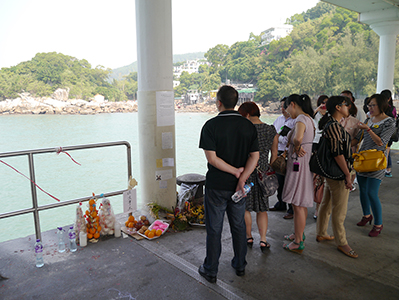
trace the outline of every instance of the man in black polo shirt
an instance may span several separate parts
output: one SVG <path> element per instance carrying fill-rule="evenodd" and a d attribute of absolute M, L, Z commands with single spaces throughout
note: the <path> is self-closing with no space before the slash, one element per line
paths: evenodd
<path fill-rule="evenodd" d="M 232 86 L 223 86 L 218 90 L 216 104 L 219 112 L 218 116 L 208 120 L 202 128 L 199 147 L 203 149 L 208 162 L 208 171 L 206 175 L 205 192 L 205 198 L 204 202 L 205 208 L 207 237 L 206 244 L 206 257 L 199 269 L 200 275 L 210 282 L 215 284 L 221 250 L 221 237 L 225 212 L 227 212 L 232 236 L 234 255 L 231 264 L 238 276 L 243 276 L 245 271 L 247 247 L 244 216 L 245 212 L 245 198 L 237 203 L 232 201 L 231 196 L 238 190 L 244 191 L 245 182 L 255 168 L 259 158 L 259 152 L 256 127 L 249 120 L 241 116 L 234 108 L 238 100 L 238 93 Z"/>

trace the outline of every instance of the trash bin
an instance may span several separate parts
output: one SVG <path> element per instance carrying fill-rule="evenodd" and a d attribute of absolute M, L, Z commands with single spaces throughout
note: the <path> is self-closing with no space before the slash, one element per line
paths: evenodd
<path fill-rule="evenodd" d="M 204 191 L 204 186 L 206 177 L 204 175 L 192 173 L 188 173 L 190 174 L 185 174 L 177 177 L 176 180 L 177 185 L 179 185 L 179 186 L 183 183 L 189 185 L 198 185 L 198 188 L 196 193 L 194 197 L 195 199 L 203 197 Z"/>

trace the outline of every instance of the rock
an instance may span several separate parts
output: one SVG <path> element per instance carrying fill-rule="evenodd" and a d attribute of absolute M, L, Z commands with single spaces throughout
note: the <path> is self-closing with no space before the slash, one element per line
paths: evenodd
<path fill-rule="evenodd" d="M 52 98 L 56 100 L 63 101 L 68 101 L 69 97 L 69 88 L 65 89 L 58 88 L 52 95 Z"/>

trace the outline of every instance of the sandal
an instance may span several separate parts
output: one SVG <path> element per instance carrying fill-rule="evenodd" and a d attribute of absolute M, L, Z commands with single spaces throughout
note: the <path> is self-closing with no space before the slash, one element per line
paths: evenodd
<path fill-rule="evenodd" d="M 247 237 L 247 246 L 250 248 L 252 248 L 253 245 L 253 239 L 254 241 L 253 237 L 249 237 L 248 239 Z M 250 241 L 251 239 L 252 241 Z"/>
<path fill-rule="evenodd" d="M 260 242 L 260 248 L 262 252 L 263 253 L 266 249 L 270 249 L 271 245 L 266 241 L 267 242 L 261 241 Z"/>
<path fill-rule="evenodd" d="M 300 243 L 297 243 L 293 241 L 289 244 L 282 245 L 284 249 L 289 251 L 291 252 L 302 253 L 304 249 L 304 244 L 302 240 Z M 292 244 L 297 245 L 299 245 L 299 247 L 294 249 L 290 249 L 290 245 Z"/>
<path fill-rule="evenodd" d="M 357 258 L 358 256 L 358 255 L 353 249 L 348 252 L 344 250 L 341 246 L 338 246 L 337 249 L 346 255 L 352 258 Z"/>
<path fill-rule="evenodd" d="M 295 240 L 295 233 L 290 234 L 292 235 L 285 235 L 284 238 L 286 240 L 292 242 Z M 302 238 L 304 242 L 306 238 L 304 232 L 303 235 L 303 237 Z"/>

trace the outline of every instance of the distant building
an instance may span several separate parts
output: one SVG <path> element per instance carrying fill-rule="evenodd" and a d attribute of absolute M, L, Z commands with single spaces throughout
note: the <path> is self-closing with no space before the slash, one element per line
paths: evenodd
<path fill-rule="evenodd" d="M 265 45 L 269 44 L 272 40 L 278 40 L 285 37 L 289 35 L 293 29 L 293 26 L 288 24 L 283 24 L 285 25 L 281 25 L 269 28 L 261 33 L 261 45 Z"/>
<path fill-rule="evenodd" d="M 250 101 L 254 101 L 254 98 L 257 90 L 255 89 L 257 88 L 246 88 L 244 89 L 239 89 L 237 90 L 239 95 L 237 105 L 240 105 L 245 102 Z"/>
<path fill-rule="evenodd" d="M 204 64 L 208 64 L 208 62 L 201 60 L 197 59 L 195 60 L 188 60 L 182 65 L 178 66 L 174 66 L 173 72 L 176 77 L 179 78 L 182 72 L 187 72 L 190 74 L 194 73 L 198 73 L 199 67 L 199 66 Z"/>

